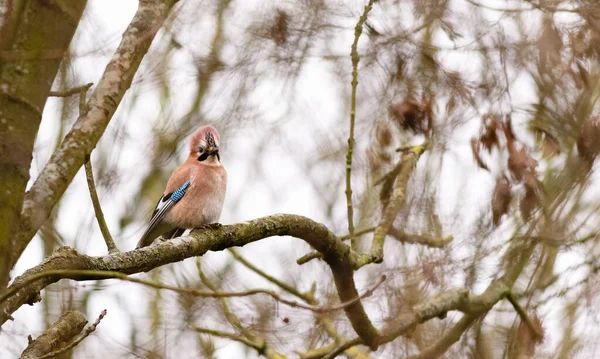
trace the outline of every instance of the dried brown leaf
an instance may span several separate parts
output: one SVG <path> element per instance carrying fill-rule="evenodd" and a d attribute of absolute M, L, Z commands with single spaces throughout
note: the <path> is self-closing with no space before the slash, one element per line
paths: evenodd
<path fill-rule="evenodd" d="M 497 134 L 497 130 L 499 127 L 499 122 L 495 116 L 488 116 L 485 122 L 485 126 L 480 136 L 480 142 L 490 153 L 494 146 L 498 146 L 499 142 Z"/>
<path fill-rule="evenodd" d="M 387 123 L 382 123 L 377 126 L 376 133 L 376 137 L 377 143 L 380 147 L 384 148 L 390 146 L 392 142 L 392 134 L 390 129 Z"/>
<path fill-rule="evenodd" d="M 528 171 L 534 172 L 538 162 L 529 155 L 525 146 L 522 146 L 520 150 L 517 150 L 515 146 L 510 146 L 509 148 L 508 169 L 517 181 L 521 181 L 525 172 Z"/>
<path fill-rule="evenodd" d="M 389 111 L 390 115 L 403 130 L 409 130 L 415 133 L 422 133 L 426 132 L 425 113 L 424 105 L 410 98 L 406 98 L 402 103 L 390 106 Z"/>
<path fill-rule="evenodd" d="M 519 357 L 523 356 L 528 357 L 532 357 L 535 355 L 535 351 L 536 345 L 542 342 L 544 333 L 543 327 L 541 322 L 538 316 L 534 313 L 531 317 L 530 323 L 534 326 L 536 331 L 542 334 L 542 337 L 539 337 L 530 327 L 525 321 L 521 321 L 521 322 L 517 331 L 515 347 L 517 353 L 521 354 Z"/>
<path fill-rule="evenodd" d="M 591 121 L 587 121 L 583 124 L 577 144 L 577 148 L 580 156 L 585 160 L 591 164 L 593 163 L 595 159 L 600 153 L 600 141 L 598 140 L 600 135 L 600 123 L 599 118 Z"/>
<path fill-rule="evenodd" d="M 524 175 L 525 193 L 524 197 L 520 200 L 520 207 L 522 218 L 526 221 L 530 218 L 531 214 L 535 208 L 539 206 L 541 199 L 541 193 L 540 184 L 537 179 L 536 174 L 530 171 L 526 171 Z"/>
<path fill-rule="evenodd" d="M 506 118 L 503 124 L 502 128 L 505 134 L 505 135 L 507 142 L 507 146 L 509 149 L 515 146 L 514 141 L 515 143 L 516 138 L 514 134 L 514 132 L 512 128 L 512 120 L 510 116 L 506 116 Z"/>
<path fill-rule="evenodd" d="M 479 154 L 479 142 L 475 137 L 471 139 L 471 145 L 473 156 L 478 166 L 481 168 L 489 171 L 489 169 L 485 163 L 482 160 Z"/>
<path fill-rule="evenodd" d="M 553 136 L 545 132 L 542 141 L 542 149 L 543 157 L 546 158 L 550 158 L 560 154 L 561 150 L 560 149 L 560 145 L 557 139 Z"/>
<path fill-rule="evenodd" d="M 511 200 L 511 186 L 509 181 L 506 176 L 498 177 L 494 191 L 492 201 L 492 208 L 493 222 L 494 226 L 498 226 L 500 222 L 501 217 L 508 212 L 509 207 Z"/>

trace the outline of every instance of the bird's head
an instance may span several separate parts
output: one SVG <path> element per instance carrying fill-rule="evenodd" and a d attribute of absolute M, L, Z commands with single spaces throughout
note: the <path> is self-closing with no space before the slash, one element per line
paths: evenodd
<path fill-rule="evenodd" d="M 211 159 L 216 159 L 216 161 L 220 161 L 219 148 L 219 143 L 220 139 L 218 131 L 213 126 L 207 125 L 198 129 L 191 138 L 189 150 L 191 155 L 195 156 L 200 163 Z"/>

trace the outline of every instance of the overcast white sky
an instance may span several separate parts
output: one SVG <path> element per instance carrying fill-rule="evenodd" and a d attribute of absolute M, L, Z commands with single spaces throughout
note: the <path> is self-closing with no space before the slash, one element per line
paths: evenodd
<path fill-rule="evenodd" d="M 251 124 L 244 124 L 222 137 L 222 160 L 229 173 L 228 193 L 221 221 L 224 225 L 276 213 L 292 213 L 305 215 L 317 221 L 328 219 L 318 192 L 305 180 L 306 170 L 296 159 L 297 154 L 313 155 L 320 145 L 312 137 L 312 133 L 330 135 L 333 141 L 344 142 L 348 129 L 335 127 L 340 116 L 347 116 L 346 102 L 339 100 L 343 95 L 324 62 L 316 59 L 309 63 L 299 79 L 293 108 L 311 117 L 293 116 L 281 122 L 281 117 L 291 104 L 282 103 L 282 96 L 276 84 L 265 84 L 256 94 L 261 110 L 272 122 L 256 127 Z M 137 98 L 129 91 L 99 145 L 100 150 L 107 151 L 109 163 L 127 174 L 128 180 L 120 183 L 118 189 L 109 193 L 99 193 L 109 228 L 116 229 L 121 215 L 126 209 L 121 200 L 135 194 L 148 167 L 142 160 L 151 143 L 152 129 L 166 115 L 175 127 L 189 107 L 196 83 L 184 53 L 178 53 L 182 66 L 170 69 L 171 81 L 177 84 L 178 92 L 169 105 L 170 112 L 164 112 L 162 99 L 150 78 L 137 76 L 134 82 Z M 137 7 L 137 0 L 89 0 L 73 46 L 76 56 L 71 70 L 78 83 L 97 82 Z M 469 138 L 478 131 L 479 122 L 475 117 L 451 143 L 456 157 L 447 159 L 444 166 L 441 192 L 448 194 L 441 206 L 441 210 L 454 211 L 456 201 L 462 201 L 465 209 L 488 205 L 494 178 L 476 169 L 471 157 Z M 125 319 L 124 310 L 143 320 L 147 315 L 145 296 L 149 289 L 136 285 L 110 281 L 100 286 L 108 295 L 95 295 L 85 314 L 91 322 L 102 309 L 108 309 L 108 314 L 96 331 L 86 341 L 98 348 L 104 343 L 128 345 L 131 325 Z M 84 173 L 80 171 L 69 188 L 61 205 L 58 227 L 68 243 L 89 255 L 104 255 L 106 250 L 95 221 L 87 190 Z M 0 358 L 9 358 L 26 346 L 28 334 L 36 335 L 42 328 L 42 305 L 26 306 L 15 313 L 15 322 L 6 324 L 0 338 Z M 250 246 L 243 250 L 254 258 L 262 258 L 261 266 L 277 275 L 284 275 L 286 265 L 294 265 L 293 260 L 306 252 L 306 246 L 291 239 L 273 238 Z M 31 172 L 33 181 L 50 156 L 58 128 L 60 100 L 50 99 L 45 109 Z M 262 11 L 269 6 L 260 1 L 233 1 L 232 9 L 227 16 L 234 16 L 227 29 L 228 41 L 236 42 L 235 34 L 243 30 L 247 13 Z M 512 74 L 517 79 L 512 88 L 513 108 L 519 113 L 536 99 L 530 77 Z M 218 95 L 227 88 L 226 78 L 220 78 L 212 93 L 206 111 L 210 119 L 218 119 L 231 98 Z M 448 51 L 441 54 L 448 69 L 464 71 L 477 64 L 477 55 L 461 52 Z M 35 239 L 27 249 L 15 269 L 13 277 L 40 262 L 43 257 L 41 243 Z M 199 21 L 197 27 L 202 36 L 177 39 L 183 43 L 206 49 L 210 42 L 213 23 Z M 117 235 L 117 245 L 122 250 L 133 249 L 145 224 L 140 223 Z M 270 143 L 261 144 L 268 148 L 260 172 L 248 167 L 258 141 L 266 138 Z M 217 271 L 230 255 L 222 253 L 207 253 L 203 264 L 208 271 Z M 220 341 L 219 358 L 243 357 L 239 344 Z M 350 22 L 340 44 L 340 52 L 349 52 L 353 26 Z M 339 188 L 340 200 L 335 209 L 337 218 L 345 217 L 344 188 Z M 468 19 L 468 7 L 464 1 L 453 1 L 455 11 Z M 365 1 L 347 1 L 348 12 L 358 15 Z M 114 134 L 124 135 L 126 139 L 125 145 L 112 152 Z M 357 138 L 359 147 L 364 149 L 370 133 L 358 131 Z M 269 131 L 274 127 L 280 128 L 285 136 L 264 137 L 260 132 Z M 561 258 L 556 271 L 575 262 L 578 258 Z M 373 22 L 390 20 L 375 7 L 373 14 Z M 481 1 L 492 6 L 505 8 L 507 1 Z M 181 6 L 202 6 L 202 1 L 183 0 Z M 332 176 L 343 174 L 344 164 L 340 163 L 338 168 L 331 168 Z M 539 25 L 539 17 L 534 14 L 531 18 L 532 33 Z M 552 328 L 562 320 L 554 317 L 544 324 Z M 439 37 L 438 43 L 451 46 L 447 38 Z M 185 156 L 179 153 L 170 160 L 180 162 Z M 250 275 L 249 279 L 264 287 L 265 283 Z M 269 188 L 279 189 L 280 196 L 273 196 Z M 179 265 L 195 268 L 193 260 Z M 490 18 L 499 17 L 499 12 L 487 12 Z M 552 346 L 554 337 L 550 335 L 546 344 Z M 169 354 L 182 353 L 175 346 Z M 320 273 L 312 273 L 303 284 Z M 510 22 L 501 22 L 506 25 L 510 37 Z M 523 119 L 516 115 L 517 128 Z M 81 288 L 91 284 L 81 283 L 74 287 Z M 287 2 L 279 1 L 278 6 L 286 6 Z M 337 230 L 338 224 L 327 223 Z M 452 233 L 460 240 L 460 233 Z M 187 353 L 192 359 L 196 354 Z"/>

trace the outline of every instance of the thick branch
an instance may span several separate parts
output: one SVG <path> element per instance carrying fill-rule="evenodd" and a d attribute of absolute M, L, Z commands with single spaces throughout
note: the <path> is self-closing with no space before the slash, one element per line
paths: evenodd
<path fill-rule="evenodd" d="M 193 231 L 190 236 L 181 237 L 156 245 L 128 252 L 111 254 L 103 257 L 95 257 L 79 254 L 69 247 L 61 248 L 39 265 L 27 271 L 15 280 L 8 290 L 20 286 L 30 277 L 44 271 L 66 269 L 78 269 L 102 271 L 115 271 L 127 274 L 145 272 L 166 264 L 180 261 L 189 257 L 201 256 L 210 250 L 217 251 L 236 246 L 242 246 L 267 237 L 288 235 L 302 239 L 322 254 L 324 259 L 331 267 L 341 303 L 350 302 L 359 297 L 353 278 L 353 267 L 354 255 L 349 248 L 323 225 L 301 216 L 278 214 L 239 224 L 226 226 L 213 230 Z M 61 275 L 41 278 L 21 288 L 0 304 L 0 326 L 10 317 L 10 315 L 22 305 L 35 303 L 41 290 L 50 284 L 60 280 Z M 360 300 L 343 308 L 353 327 L 365 343 L 374 343 L 378 333 L 368 318 Z M 77 276 L 77 280 L 95 279 L 94 276 Z"/>
<path fill-rule="evenodd" d="M 94 332 L 96 328 L 102 320 L 107 314 L 107 310 L 105 308 L 100 314 L 98 318 L 79 335 L 72 341 L 65 346 L 59 349 L 55 350 L 35 359 L 46 359 L 53 358 L 68 351 L 72 349 L 79 344 L 93 332 Z"/>
<path fill-rule="evenodd" d="M 34 143 L 39 127 L 45 102 L 62 59 L 68 48 L 86 4 L 86 0 L 57 0 L 53 1 L 1 1 L 2 19 L 0 26 L 0 204 L 0 283 L 0 288 L 4 288 L 8 283 L 10 270 L 19 257 L 14 250 L 16 235 L 20 229 L 19 218 L 23 204 L 26 185 L 30 178 L 29 171 L 31 163 Z M 5 54 L 25 52 L 31 54 L 29 58 L 10 57 Z M 47 59 L 42 55 L 51 49 L 55 56 Z M 61 11 L 65 7 L 69 11 Z"/>
<path fill-rule="evenodd" d="M 82 331 L 87 321 L 83 314 L 78 311 L 67 311 L 41 335 L 34 340 L 30 342 L 26 349 L 22 352 L 21 359 L 28 359 L 41 357 L 64 346 Z"/>
<path fill-rule="evenodd" d="M 89 102 L 89 111 L 81 114 L 59 148 L 53 155 L 25 197 L 23 204 L 20 233 L 16 240 L 16 255 L 11 266 L 20 255 L 35 233 L 49 216 L 52 210 L 84 162 L 85 156 L 91 152 L 102 135 L 132 81 L 135 74 L 155 35 L 162 25 L 169 11 L 174 4 L 175 0 L 142 0 L 132 21 L 124 33 L 122 40 L 94 91 Z"/>

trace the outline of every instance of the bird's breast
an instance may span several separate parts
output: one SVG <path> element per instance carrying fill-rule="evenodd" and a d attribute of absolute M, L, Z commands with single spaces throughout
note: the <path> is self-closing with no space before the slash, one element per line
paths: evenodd
<path fill-rule="evenodd" d="M 191 176 L 191 184 L 187 191 L 185 196 L 172 209 L 167 219 L 182 228 L 195 228 L 205 224 L 216 223 L 220 216 L 226 192 L 226 172 L 222 168 L 211 168 L 210 170 L 198 171 Z"/>

